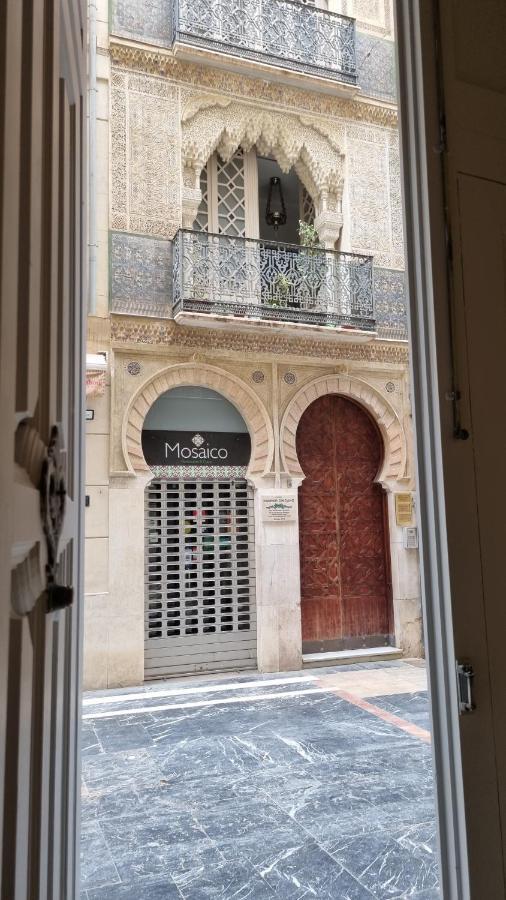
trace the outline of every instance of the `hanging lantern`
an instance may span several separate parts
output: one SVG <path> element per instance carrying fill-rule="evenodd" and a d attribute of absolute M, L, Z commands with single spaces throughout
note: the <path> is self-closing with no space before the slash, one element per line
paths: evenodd
<path fill-rule="evenodd" d="M 265 217 L 267 224 L 273 227 L 276 231 L 280 225 L 284 225 L 287 220 L 286 209 L 282 189 L 281 181 L 279 177 L 275 176 L 270 178 L 269 190 L 268 194 Z"/>

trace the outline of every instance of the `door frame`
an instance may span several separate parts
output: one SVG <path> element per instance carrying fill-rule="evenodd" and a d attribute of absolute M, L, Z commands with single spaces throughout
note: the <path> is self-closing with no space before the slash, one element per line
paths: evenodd
<path fill-rule="evenodd" d="M 433 151 L 441 145 L 440 117 L 440 78 L 435 49 L 437 0 L 419 0 L 415 3 L 395 0 L 403 192 L 411 358 L 411 371 L 418 492 L 418 518 L 420 529 L 420 561 L 425 640 L 431 708 L 441 867 L 441 893 L 445 900 L 470 900 L 470 887 L 454 639 L 445 499 L 447 485 L 443 468 L 444 446 L 453 437 L 447 407 L 439 404 L 451 384 L 451 351 L 447 318 L 449 281 L 445 237 L 445 187 L 440 153 Z"/>

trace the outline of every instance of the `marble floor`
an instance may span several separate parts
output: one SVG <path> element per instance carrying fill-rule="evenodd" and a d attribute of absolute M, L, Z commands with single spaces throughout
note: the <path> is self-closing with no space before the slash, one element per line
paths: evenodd
<path fill-rule="evenodd" d="M 415 660 L 363 664 L 274 675 L 247 673 L 156 682 L 134 689 L 86 693 L 83 702 L 82 900 L 330 900 L 439 899 L 438 874 L 425 667 Z"/>

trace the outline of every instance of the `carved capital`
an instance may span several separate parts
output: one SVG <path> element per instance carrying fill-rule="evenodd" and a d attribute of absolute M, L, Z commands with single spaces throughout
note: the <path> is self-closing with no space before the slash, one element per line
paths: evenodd
<path fill-rule="evenodd" d="M 197 215 L 202 196 L 200 188 L 196 189 L 187 187 L 183 187 L 182 194 L 182 224 L 183 228 L 192 228 Z"/>
<path fill-rule="evenodd" d="M 314 224 L 319 236 L 321 244 L 327 249 L 334 249 L 336 241 L 339 239 L 343 223 L 343 216 L 340 208 L 335 210 L 327 208 L 317 213 L 315 217 Z"/>

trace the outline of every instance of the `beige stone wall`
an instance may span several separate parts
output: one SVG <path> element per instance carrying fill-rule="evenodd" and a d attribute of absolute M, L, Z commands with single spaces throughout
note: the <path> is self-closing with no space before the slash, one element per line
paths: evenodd
<path fill-rule="evenodd" d="M 110 380 L 107 376 L 105 391 L 102 396 L 87 398 L 86 406 L 94 411 L 94 420 L 86 423 L 86 456 L 85 491 L 90 503 L 85 509 L 85 546 L 84 551 L 85 571 L 84 662 L 84 686 L 104 687 L 108 685 L 107 671 L 109 654 L 108 632 L 109 604 L 109 457 L 110 423 Z"/>

